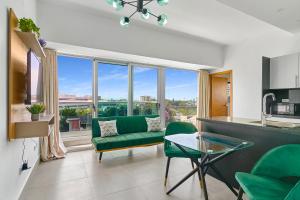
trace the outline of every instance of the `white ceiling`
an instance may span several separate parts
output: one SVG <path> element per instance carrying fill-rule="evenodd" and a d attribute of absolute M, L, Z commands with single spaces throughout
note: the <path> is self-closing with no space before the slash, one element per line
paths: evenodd
<path fill-rule="evenodd" d="M 167 26 L 165 28 L 169 30 L 191 35 L 194 36 L 204 38 L 224 44 L 230 45 L 247 39 L 251 37 L 255 37 L 273 29 L 280 30 L 274 26 L 248 15 L 221 3 L 216 0 L 170 0 L 169 5 L 162 7 L 157 5 L 155 1 L 148 6 L 153 13 L 158 14 L 163 13 L 167 14 L 169 18 Z M 131 14 L 134 10 L 133 8 L 129 7 L 117 12 L 104 1 L 106 0 L 43 0 L 51 3 L 55 2 L 61 4 L 65 4 L 65 6 L 77 5 L 99 12 L 104 15 L 127 16 Z M 156 26 L 156 20 L 152 18 L 144 22 Z M 142 20 L 137 14 L 132 21 L 133 24 L 138 19 L 140 24 Z M 239 0 L 233 1 L 232 2 L 251 2 L 254 0 Z M 275 0 L 267 0 L 271 2 Z M 300 1 L 300 0 L 293 0 L 296 1 Z M 256 0 L 257 2 L 261 0 Z"/>
<path fill-rule="evenodd" d="M 241 11 L 247 14 L 274 25 L 284 30 L 288 31 L 292 33 L 296 33 L 300 32 L 300 0 L 217 0 L 231 7 Z"/>

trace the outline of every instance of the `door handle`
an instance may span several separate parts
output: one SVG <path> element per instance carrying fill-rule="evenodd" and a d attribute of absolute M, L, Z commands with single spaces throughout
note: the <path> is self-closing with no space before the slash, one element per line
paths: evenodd
<path fill-rule="evenodd" d="M 297 89 L 298 85 L 298 75 L 295 75 L 295 86 Z"/>

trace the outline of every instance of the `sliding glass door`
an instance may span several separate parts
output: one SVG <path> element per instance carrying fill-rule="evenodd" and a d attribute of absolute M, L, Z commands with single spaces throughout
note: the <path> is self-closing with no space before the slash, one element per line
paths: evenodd
<path fill-rule="evenodd" d="M 98 94 L 97 103 L 98 116 L 103 116 L 107 117 L 112 116 L 143 115 L 161 115 L 164 124 L 174 121 L 184 121 L 196 123 L 197 101 L 197 71 L 169 68 L 164 68 L 136 65 L 115 64 L 100 62 L 97 65 L 97 90 Z"/>
<path fill-rule="evenodd" d="M 131 115 L 160 115 L 162 118 L 162 126 L 172 121 L 186 121 L 196 123 L 197 71 L 183 70 L 150 66 L 144 66 L 133 64 L 112 63 L 94 60 L 91 58 L 87 58 L 59 55 L 58 60 L 59 101 L 60 117 L 60 129 L 66 145 L 70 141 L 77 144 L 90 143 L 90 132 L 92 115 L 96 117 L 124 116 Z M 80 141 L 73 142 L 75 137 L 80 138 Z"/>
<path fill-rule="evenodd" d="M 188 70 L 181 70 L 177 69 L 167 68 L 165 71 L 165 92 L 166 120 L 166 124 L 173 121 L 182 121 L 191 122 L 196 124 L 197 104 L 197 93 L 198 95 L 197 88 L 198 88 L 197 83 L 197 72 Z"/>
<path fill-rule="evenodd" d="M 132 114 L 135 115 L 155 115 L 159 114 L 159 105 L 157 95 L 158 97 L 158 69 L 153 67 L 149 67 L 133 66 L 133 107 Z"/>
<path fill-rule="evenodd" d="M 127 116 L 128 94 L 128 66 L 126 65 L 118 64 L 104 63 L 98 62 L 98 90 L 97 107 L 98 115 L 99 117 L 122 116 Z"/>
<path fill-rule="evenodd" d="M 90 143 L 90 137 L 92 113 L 92 85 L 93 63 L 91 59 L 69 56 L 59 55 L 57 59 L 58 65 L 58 100 L 59 104 L 60 124 L 59 128 L 65 145 L 67 147 L 75 145 L 86 144 Z"/>

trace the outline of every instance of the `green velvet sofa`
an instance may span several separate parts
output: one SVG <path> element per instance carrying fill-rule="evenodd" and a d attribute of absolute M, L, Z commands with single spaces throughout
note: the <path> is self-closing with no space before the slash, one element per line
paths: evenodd
<path fill-rule="evenodd" d="M 156 132 L 147 132 L 147 123 L 145 117 L 153 118 L 159 115 L 152 115 L 148 116 L 127 116 L 105 117 L 92 118 L 92 142 L 95 148 L 96 152 L 100 152 L 99 161 L 100 163 L 102 158 L 103 152 L 105 152 L 124 149 L 128 148 L 150 146 L 159 144 L 164 142 L 164 131 Z M 117 120 L 116 124 L 119 135 L 110 137 L 101 137 L 101 132 L 98 121 L 109 121 L 112 120 Z"/>

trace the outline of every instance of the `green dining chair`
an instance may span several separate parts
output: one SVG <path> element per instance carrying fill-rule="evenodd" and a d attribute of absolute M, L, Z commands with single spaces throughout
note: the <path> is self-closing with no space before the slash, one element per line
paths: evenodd
<path fill-rule="evenodd" d="M 244 192 L 248 196 L 249 200 L 300 200 L 300 145 L 296 144 L 290 144 L 288 145 L 280 146 L 273 149 L 268 152 L 257 162 L 255 166 L 250 173 L 237 172 L 235 176 L 236 179 L 240 185 L 240 189 L 239 193 L 238 200 L 241 200 Z"/>
<path fill-rule="evenodd" d="M 194 133 L 198 131 L 196 127 L 193 124 L 185 122 L 172 122 L 168 124 L 168 125 L 165 132 L 165 135 L 182 134 L 190 134 Z M 181 151 L 178 147 L 170 142 L 165 140 L 164 145 L 164 151 L 167 158 L 167 162 L 165 176 L 165 180 L 164 184 L 166 185 L 168 176 L 171 158 L 188 158 L 185 153 Z M 185 148 L 184 148 L 187 152 L 195 158 L 199 159 L 202 155 L 197 151 L 191 149 Z M 194 165 L 191 159 L 192 166 L 194 169 Z"/>

